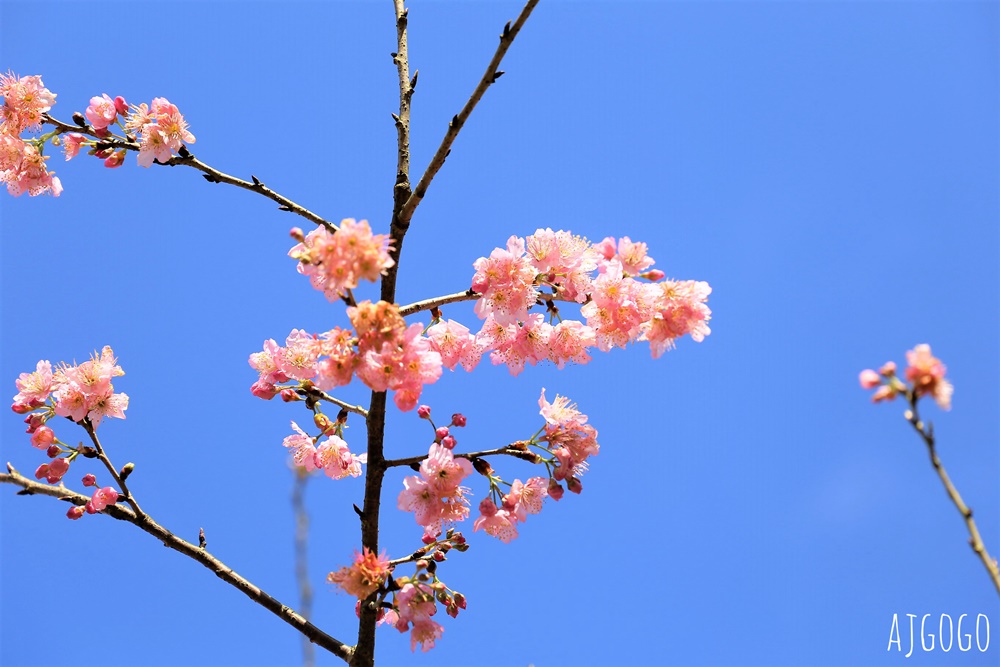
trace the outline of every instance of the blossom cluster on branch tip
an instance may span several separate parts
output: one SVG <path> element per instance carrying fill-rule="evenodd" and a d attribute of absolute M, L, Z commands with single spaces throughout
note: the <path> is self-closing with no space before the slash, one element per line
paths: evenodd
<path fill-rule="evenodd" d="M 306 472 L 321 470 L 331 479 L 342 479 L 346 477 L 358 477 L 361 473 L 361 465 L 367 462 L 367 454 L 356 455 L 351 452 L 346 442 L 336 433 L 327 433 L 327 439 L 321 443 L 317 442 L 323 435 L 314 438 L 307 435 L 294 421 L 290 423 L 296 433 L 284 439 L 283 445 L 291 451 L 294 465 Z"/>
<path fill-rule="evenodd" d="M 904 375 L 909 387 L 896 375 L 896 363 L 889 361 L 877 371 L 870 369 L 863 370 L 859 375 L 859 381 L 863 389 L 876 389 L 871 400 L 877 402 L 895 399 L 898 395 L 913 392 L 914 397 L 931 396 L 943 410 L 950 410 L 954 386 L 945 378 L 946 368 L 941 361 L 932 355 L 930 346 L 926 344 L 919 344 L 912 350 L 906 352 L 907 364 Z"/>
<path fill-rule="evenodd" d="M 676 339 L 688 333 L 698 343 L 708 334 L 711 312 L 706 303 L 712 288 L 704 281 L 665 281 L 663 271 L 651 270 L 654 260 L 648 256 L 646 244 L 608 237 L 596 245 L 563 230 L 540 229 L 525 239 L 511 235 L 505 248 L 498 248 L 475 262 L 472 290 L 481 295 L 474 312 L 485 320 L 474 341 L 481 353 L 489 350 L 493 364 L 506 364 L 514 376 L 520 373 L 526 365 L 548 359 L 561 368 L 568 362 L 585 363 L 591 358 L 586 350 L 594 346 L 603 352 L 636 341 L 649 341 L 654 359 L 675 345 Z M 554 304 L 554 300 L 579 302 L 585 322 L 563 319 Z M 550 323 L 540 314 L 529 314 L 530 309 L 539 304 L 547 305 Z M 655 282 L 639 282 L 638 277 Z"/>
<path fill-rule="evenodd" d="M 49 158 L 43 155 L 44 140 L 35 139 L 25 140 L 21 138 L 22 132 L 40 130 L 43 114 L 54 106 L 56 94 L 45 88 L 39 75 L 19 77 L 10 72 L 0 75 L 0 95 L 5 99 L 0 111 L 0 181 L 5 183 L 10 194 L 18 196 L 27 191 L 31 197 L 46 193 L 58 197 L 63 188 L 59 179 L 47 169 L 45 163 Z"/>
<path fill-rule="evenodd" d="M 78 155 L 83 146 L 90 147 L 89 153 L 104 161 L 105 166 L 111 168 L 121 166 L 127 153 L 126 144 L 138 149 L 138 164 L 148 168 L 154 161 L 165 163 L 180 151 L 184 143 L 195 143 L 195 138 L 177 107 L 164 98 L 155 98 L 150 105 L 142 104 L 131 108 L 122 96 L 112 98 L 106 94 L 92 97 L 84 113 L 75 115 L 78 123 L 90 136 L 77 132 L 68 133 L 60 139 L 61 128 L 37 138 L 23 139 L 20 134 L 39 130 L 46 114 L 54 104 L 56 95 L 44 87 L 40 75 L 19 77 L 9 72 L 0 76 L 0 95 L 5 99 L 0 111 L 0 181 L 6 183 L 9 192 L 15 196 L 28 192 L 32 197 L 47 192 L 57 197 L 62 191 L 61 181 L 44 164 L 49 158 L 43 154 L 47 142 L 62 143 L 66 161 Z M 114 135 L 112 129 L 116 125 L 124 130 L 123 135 Z"/>
<path fill-rule="evenodd" d="M 374 235 L 366 220 L 343 219 L 336 233 L 332 233 L 324 227 L 319 227 L 303 237 L 301 229 L 293 229 L 292 235 L 301 242 L 289 251 L 289 256 L 297 260 L 299 273 L 309 276 L 311 284 L 331 301 L 335 301 L 343 296 L 346 290 L 356 288 L 362 279 L 374 282 L 395 263 L 390 256 L 391 244 L 388 235 L 380 234 Z"/>

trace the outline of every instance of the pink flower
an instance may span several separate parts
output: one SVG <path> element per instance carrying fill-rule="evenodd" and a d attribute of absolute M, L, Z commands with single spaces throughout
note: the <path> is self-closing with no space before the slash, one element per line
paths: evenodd
<path fill-rule="evenodd" d="M 33 432 L 31 439 L 31 445 L 39 449 L 47 450 L 49 446 L 53 444 L 56 438 L 52 429 L 47 426 L 41 426 Z"/>
<path fill-rule="evenodd" d="M 325 474 L 333 479 L 342 479 L 348 476 L 357 477 L 361 474 L 361 465 L 367 461 L 367 454 L 355 455 L 351 453 L 346 442 L 336 435 L 332 435 L 315 449 L 314 459 L 316 468 L 324 469 Z"/>
<path fill-rule="evenodd" d="M 544 499 L 548 496 L 548 479 L 541 477 L 532 477 L 526 484 L 517 479 L 512 483 L 511 490 L 504 499 L 503 508 L 507 510 L 520 522 L 525 522 L 527 514 L 537 514 L 541 511 Z"/>
<path fill-rule="evenodd" d="M 78 133 L 71 133 L 63 136 L 63 147 L 67 161 L 78 155 L 82 144 L 88 141 L 88 137 Z"/>
<path fill-rule="evenodd" d="M 415 622 L 411 630 L 411 651 L 415 651 L 416 645 L 419 643 L 423 652 L 427 652 L 435 646 L 435 640 L 441 637 L 444 630 L 443 626 L 432 620 L 427 619 Z"/>
<path fill-rule="evenodd" d="M 86 474 L 82 479 L 83 486 L 87 487 L 96 486 L 96 476 L 92 474 Z"/>
<path fill-rule="evenodd" d="M 134 107 L 125 124 L 126 129 L 138 133 L 140 147 L 138 162 L 141 166 L 150 167 L 154 160 L 163 163 L 168 162 L 174 153 L 178 152 L 184 143 L 195 143 L 195 136 L 188 131 L 188 125 L 176 106 L 172 104 L 165 98 L 155 98 L 149 107 L 144 103 Z"/>
<path fill-rule="evenodd" d="M 55 101 L 56 94 L 45 88 L 39 75 L 21 77 L 9 72 L 0 76 L 0 96 L 4 96 L 4 105 L 0 109 L 0 133 L 18 137 L 23 130 L 33 130 L 40 127 L 42 114 L 50 110 Z"/>
<path fill-rule="evenodd" d="M 85 513 L 85 508 L 81 506 L 72 506 L 67 512 L 67 517 L 72 520 L 76 520 L 82 517 Z"/>
<path fill-rule="evenodd" d="M 350 566 L 344 567 L 337 571 L 329 573 L 327 581 L 339 586 L 350 595 L 363 599 L 377 590 L 386 580 L 392 569 L 384 550 L 378 557 L 365 546 L 362 553 L 355 552 L 354 561 Z"/>
<path fill-rule="evenodd" d="M 597 267 L 598 254 L 583 237 L 576 236 L 566 231 L 554 232 L 550 229 L 539 229 L 526 239 L 526 252 L 538 274 L 544 276 L 544 282 L 550 285 L 563 298 L 581 302 L 585 301 L 592 284 L 590 275 Z"/>
<path fill-rule="evenodd" d="M 103 487 L 105 488 L 96 489 L 87 505 L 95 511 L 90 513 L 103 511 L 108 506 L 116 503 L 119 495 L 116 490 L 111 487 Z"/>
<path fill-rule="evenodd" d="M 294 464 L 298 467 L 310 472 L 317 468 L 316 459 L 316 450 L 313 439 L 309 436 L 292 420 L 291 425 L 296 433 L 283 439 L 283 446 L 291 450 Z"/>
<path fill-rule="evenodd" d="M 604 266 L 605 271 L 594 280 L 591 301 L 583 305 L 580 312 L 587 320 L 587 325 L 594 331 L 598 348 L 606 352 L 615 347 L 625 348 L 629 342 L 636 340 L 641 333 L 640 326 L 652 318 L 654 311 L 654 295 L 645 288 L 652 286 L 642 284 L 624 275 L 620 263 L 616 259 Z"/>
<path fill-rule="evenodd" d="M 106 93 L 101 96 L 96 96 L 91 98 L 90 103 L 84 113 L 86 117 L 95 130 L 105 129 L 114 123 L 117 117 L 118 111 L 114 101 Z"/>
<path fill-rule="evenodd" d="M 298 272 L 309 277 L 313 287 L 324 292 L 329 301 L 335 301 L 347 290 L 357 287 L 361 279 L 374 282 L 395 263 L 390 256 L 391 243 L 388 235 L 373 235 L 368 222 L 364 220 L 357 222 L 353 219 L 343 219 L 337 233 L 331 233 L 324 227 L 319 227 L 308 234 L 303 241 L 289 250 L 289 256 L 299 261 Z"/>
<path fill-rule="evenodd" d="M 352 344 L 353 332 L 349 329 L 334 328 L 321 335 L 320 353 L 327 356 L 317 363 L 317 377 L 313 380 L 318 388 L 326 390 L 349 384 L 352 378 L 356 361 L 356 354 Z"/>
<path fill-rule="evenodd" d="M 39 407 L 44 404 L 52 391 L 54 378 L 50 361 L 45 360 L 37 362 L 35 371 L 31 373 L 21 373 L 15 382 L 18 392 L 13 398 L 15 405 L 23 405 L 32 408 Z"/>
<path fill-rule="evenodd" d="M 70 464 L 68 458 L 55 458 L 49 463 L 40 465 L 35 472 L 36 479 L 40 479 L 44 477 L 50 484 L 58 483 L 69 470 Z"/>
<path fill-rule="evenodd" d="M 530 259 L 524 256 L 525 249 L 524 240 L 512 235 L 508 240 L 506 250 L 494 249 L 489 258 L 479 258 L 474 264 L 476 273 L 473 278 L 472 289 L 482 295 L 475 305 L 475 313 L 484 320 L 491 313 L 500 325 L 512 324 L 518 320 L 526 317 L 529 308 L 535 304 L 538 294 L 534 284 L 537 271 L 532 265 Z"/>
<path fill-rule="evenodd" d="M 511 336 L 506 342 L 501 344 L 490 355 L 491 361 L 495 364 L 505 363 L 512 375 L 518 375 L 523 369 L 526 363 L 533 365 L 547 358 L 549 352 L 548 343 L 552 330 L 552 326 L 545 322 L 542 314 L 525 315 L 523 323 L 519 325 L 510 325 L 508 332 Z"/>
<path fill-rule="evenodd" d="M 504 543 L 508 543 L 518 536 L 516 517 L 506 510 L 497 508 L 491 498 L 487 497 L 482 500 L 479 506 L 480 515 L 473 524 L 473 530 L 478 531 L 481 527 L 488 534 L 498 538 Z"/>
<path fill-rule="evenodd" d="M 705 281 L 663 281 L 649 286 L 655 299 L 652 317 L 640 327 L 641 333 L 640 340 L 649 340 L 653 358 L 658 358 L 664 351 L 673 347 L 676 339 L 689 333 L 694 341 L 700 342 L 711 332 L 707 324 L 711 317 L 711 311 L 705 303 L 712 289 Z"/>
<path fill-rule="evenodd" d="M 440 531 L 443 524 L 448 524 L 468 518 L 469 510 L 466 494 L 469 490 L 459 485 L 473 470 L 472 464 L 465 458 L 455 458 L 450 450 L 441 444 L 430 445 L 428 457 L 420 464 L 420 476 L 409 476 L 404 479 L 404 490 L 399 494 L 397 504 L 400 510 L 414 512 L 416 523 L 424 527 L 425 535 L 431 535 Z"/>
<path fill-rule="evenodd" d="M 572 320 L 564 320 L 554 327 L 549 337 L 548 358 L 553 361 L 560 370 L 569 362 L 584 364 L 590 361 L 592 357 L 586 352 L 586 348 L 596 346 L 596 338 L 594 330 L 578 321 Z"/>
<path fill-rule="evenodd" d="M 454 370 L 457 365 L 461 364 L 466 371 L 472 371 L 478 363 L 483 351 L 477 346 L 475 337 L 471 335 L 468 328 L 453 320 L 439 322 L 429 327 L 426 332 L 431 348 L 441 354 L 442 364 L 450 370 Z"/>
<path fill-rule="evenodd" d="M 47 192 L 56 198 L 62 191 L 62 185 L 58 178 L 44 166 L 49 157 L 43 155 L 31 144 L 23 143 L 20 163 L 16 167 L 0 172 L 0 181 L 6 182 L 9 193 L 14 196 L 19 196 L 25 192 L 32 196 L 37 196 Z"/>
<path fill-rule="evenodd" d="M 914 391 L 917 396 L 931 395 L 942 409 L 949 410 L 951 405 L 951 399 L 954 389 L 950 382 L 944 379 L 946 368 L 939 359 L 932 356 L 930 346 L 922 343 L 906 353 L 908 366 L 905 372 L 906 379 L 912 383 Z"/>

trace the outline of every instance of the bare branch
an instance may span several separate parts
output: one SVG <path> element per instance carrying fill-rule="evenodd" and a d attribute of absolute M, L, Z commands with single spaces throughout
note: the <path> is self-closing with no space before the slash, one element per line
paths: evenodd
<path fill-rule="evenodd" d="M 275 192 L 261 183 L 255 176 L 251 176 L 252 182 L 237 178 L 220 171 L 200 161 L 187 151 L 187 147 L 182 147 L 182 155 L 172 158 L 165 163 L 153 162 L 162 166 L 188 166 L 203 172 L 207 181 L 215 183 L 225 183 L 258 193 L 278 203 L 280 210 L 294 213 L 326 228 L 332 233 L 338 230 L 337 226 L 291 200 Z M 107 137 L 103 138 L 94 133 L 93 128 L 67 124 L 45 114 L 42 121 L 56 127 L 60 134 L 72 132 L 88 135 L 112 149 L 124 149 L 132 151 L 139 151 L 139 143 Z"/>
<path fill-rule="evenodd" d="M 949 497 L 963 517 L 970 536 L 969 543 L 971 547 L 983 563 L 999 595 L 1000 593 L 1000 569 L 996 560 L 992 558 L 986 549 L 974 520 L 972 510 L 964 502 L 946 472 L 937 454 L 932 424 L 926 424 L 920 419 L 917 409 L 917 402 L 919 398 L 913 390 L 907 389 L 906 396 L 910 405 L 910 409 L 906 411 L 905 416 L 924 441 L 928 449 L 931 463 L 942 482 Z"/>
<path fill-rule="evenodd" d="M 460 458 L 464 458 L 469 460 L 494 455 L 507 455 L 531 462 L 536 462 L 536 455 L 523 449 L 515 447 L 514 445 L 508 445 L 500 448 L 475 452 L 461 453 L 455 453 L 453 457 Z M 424 455 L 399 459 L 387 460 L 384 463 L 385 468 L 405 466 L 411 466 L 420 463 L 429 457 L 428 453 Z"/>
<path fill-rule="evenodd" d="M 447 304 L 479 299 L 482 296 L 470 289 L 465 291 L 424 300 L 416 302 L 400 307 L 399 312 L 401 316 L 408 316 L 414 314 Z"/>
<path fill-rule="evenodd" d="M 119 520 L 127 521 L 159 540 L 166 546 L 193 559 L 212 571 L 221 579 L 246 595 L 252 600 L 272 612 L 316 644 L 346 661 L 351 659 L 353 648 L 328 635 L 291 608 L 283 604 L 243 577 L 205 550 L 178 537 L 158 524 L 147 515 L 137 515 L 131 508 L 117 505 L 110 505 L 100 512 Z M 46 495 L 83 507 L 91 499 L 86 496 L 69 490 L 63 486 L 54 486 L 37 482 L 23 476 L 8 462 L 7 467 L 8 473 L 0 473 L 0 483 L 10 483 L 22 488 L 25 495 Z"/>
<path fill-rule="evenodd" d="M 439 147 L 400 213 L 398 223 L 405 231 L 416 209 L 434 178 L 443 165 L 459 132 L 486 91 L 503 73 L 498 68 L 504 56 L 537 4 L 539 0 L 528 0 L 515 22 L 506 25 L 501 35 L 498 47 L 484 74 L 460 112 L 452 118 L 447 131 Z"/>

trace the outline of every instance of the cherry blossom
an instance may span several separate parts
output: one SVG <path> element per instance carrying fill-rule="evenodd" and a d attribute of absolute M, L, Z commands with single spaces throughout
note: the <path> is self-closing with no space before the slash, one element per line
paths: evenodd
<path fill-rule="evenodd" d="M 385 551 L 377 556 L 365 546 L 362 553 L 355 552 L 354 562 L 350 565 L 328 574 L 327 581 L 339 586 L 350 595 L 363 599 L 377 590 L 386 580 L 392 570 Z"/>
<path fill-rule="evenodd" d="M 337 233 L 332 233 L 324 227 L 319 227 L 308 234 L 303 240 L 289 251 L 289 256 L 299 261 L 298 272 L 308 276 L 313 287 L 323 292 L 330 301 L 338 300 L 346 291 L 357 287 L 361 279 L 373 282 L 395 263 L 390 256 L 391 243 L 388 235 L 380 234 L 374 235 L 366 220 L 343 219 Z"/>

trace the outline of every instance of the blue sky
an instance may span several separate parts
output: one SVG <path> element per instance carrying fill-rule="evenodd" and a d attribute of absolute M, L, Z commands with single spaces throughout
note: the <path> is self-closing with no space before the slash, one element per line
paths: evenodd
<path fill-rule="evenodd" d="M 465 527 L 473 548 L 442 565 L 441 576 L 470 600 L 431 654 L 410 655 L 408 636 L 383 629 L 376 654 L 382 665 L 795 665 L 996 664 L 1000 650 L 1000 604 L 899 403 L 872 407 L 856 376 L 925 341 L 948 366 L 956 391 L 950 414 L 928 404 L 944 464 L 974 513 L 987 547 L 1000 556 L 1000 316 L 1000 76 L 1000 13 L 996 2 L 542 2 L 502 65 L 507 74 L 486 94 L 413 220 L 400 268 L 400 303 L 468 288 L 474 261 L 508 239 L 546 227 L 643 240 L 667 276 L 711 282 L 712 335 L 699 345 L 687 340 L 655 362 L 644 344 L 565 370 L 535 366 L 514 379 L 500 366 L 447 374 L 424 395 L 437 414 L 466 413 L 460 448 L 481 449 L 527 437 L 540 426 L 536 403 L 540 387 L 572 397 L 599 431 L 602 450 L 586 476 L 584 493 L 549 505 L 507 546 Z M 115 172 L 86 157 L 55 167 L 66 191 L 57 199 L 2 196 L 2 379 L 9 384 L 39 359 L 80 360 L 109 343 L 127 373 L 115 386 L 132 397 L 127 420 L 102 424 L 101 436 L 114 462 L 137 464 L 130 484 L 144 508 L 169 529 L 192 541 L 203 526 L 211 552 L 282 601 L 297 607 L 292 557 L 291 479 L 281 442 L 301 407 L 252 398 L 248 355 L 294 328 L 322 331 L 347 320 L 294 270 L 287 229 L 302 222 L 252 193 L 205 182 L 193 169 L 137 168 L 133 158 Z M 197 138 L 194 155 L 223 171 L 262 182 L 330 219 L 365 218 L 387 231 L 395 166 L 395 36 L 391 2 L 87 3 L 4 0 L 0 8 L 0 69 L 41 76 L 58 98 L 52 113 L 64 120 L 101 92 L 139 103 L 163 95 L 180 107 Z M 132 527 L 98 516 L 71 523 L 53 499 L 19 497 L 0 487 L 0 661 L 5 665 L 279 665 L 299 660 L 299 638 L 290 628 L 203 569 Z M 418 177 L 493 53 L 500 28 L 520 10 L 519 2 L 416 2 L 410 4 L 410 66 L 421 71 L 413 106 L 413 171 Z M 356 633 L 351 600 L 321 582 L 327 572 L 347 562 L 360 537 L 351 504 L 362 500 L 362 481 L 315 479 L 309 487 L 316 624 L 346 642 Z M 886 651 L 893 615 L 975 615 L 987 614 L 993 634 L 988 652 L 932 651 Z M 420 533 L 411 516 L 392 509 L 402 474 L 387 479 L 383 543 L 394 557 L 411 551 Z M 42 462 L 12 412 L 0 422 L 2 458 L 27 474 Z M 388 455 L 424 453 L 428 434 L 412 412 L 389 419 Z M 471 304 L 446 307 L 446 316 L 474 325 Z M 338 396 L 367 403 L 364 389 L 353 385 Z M 362 425 L 352 422 L 348 442 L 363 442 Z M 529 472 L 504 460 L 510 478 Z"/>

